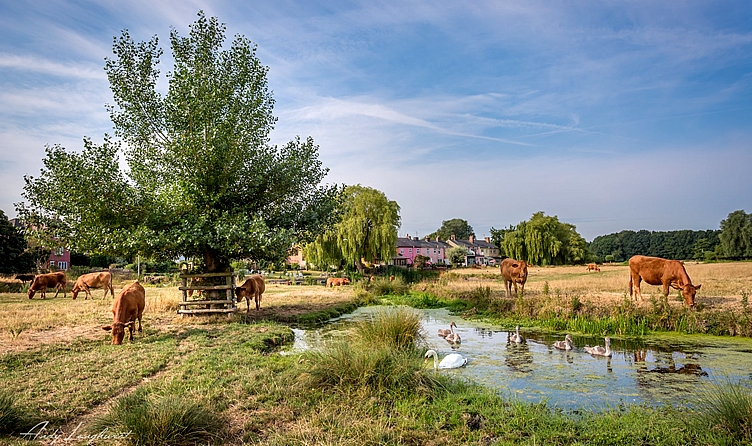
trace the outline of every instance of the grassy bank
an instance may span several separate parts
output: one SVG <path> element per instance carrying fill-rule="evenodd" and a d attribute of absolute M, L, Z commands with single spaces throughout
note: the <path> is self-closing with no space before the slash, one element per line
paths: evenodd
<path fill-rule="evenodd" d="M 99 342 L 83 342 L 64 352 L 41 349 L 3 356 L 0 386 L 9 389 L 16 419 L 5 424 L 5 444 L 32 444 L 17 435 L 43 419 L 66 433 L 82 422 L 85 435 L 131 432 L 122 439 L 130 444 L 374 445 L 378 444 L 433 445 L 482 444 L 710 445 L 735 444 L 751 441 L 748 393 L 731 383 L 718 387 L 718 391 L 704 399 L 703 412 L 678 411 L 670 408 L 620 407 L 597 413 L 586 410 L 565 412 L 540 405 L 507 400 L 474 385 L 453 380 L 424 362 L 419 317 L 408 309 L 386 311 L 354 327 L 347 343 L 335 343 L 320 351 L 284 356 L 275 352 L 293 340 L 288 328 L 273 324 L 218 323 L 171 333 L 148 333 L 137 343 L 109 347 Z M 125 367 L 121 366 L 128 356 L 137 358 Z M 69 364 L 77 364 L 75 374 L 68 373 Z M 30 375 L 48 375 L 42 381 Z M 0 397 L 0 421 L 4 412 Z M 23 371 L 33 367 L 24 380 Z"/>

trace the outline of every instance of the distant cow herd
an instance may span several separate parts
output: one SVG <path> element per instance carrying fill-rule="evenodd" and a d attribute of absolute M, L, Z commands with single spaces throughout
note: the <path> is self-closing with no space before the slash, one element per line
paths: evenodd
<path fill-rule="evenodd" d="M 145 306 L 145 291 L 142 285 L 137 281 L 125 286 L 115 298 L 111 272 L 103 271 L 81 275 L 75 282 L 72 289 L 72 299 L 76 299 L 82 290 L 85 294 L 85 300 L 92 296 L 91 289 L 104 289 L 103 299 L 107 297 L 108 292 L 114 299 L 112 308 L 113 318 L 112 324 L 101 328 L 112 332 L 112 345 L 121 345 L 125 335 L 125 328 L 129 330 L 129 340 L 133 342 L 133 332 L 137 321 L 138 331 L 142 333 L 142 317 Z M 661 286 L 664 296 L 668 296 L 670 287 L 679 290 L 689 308 L 694 306 L 696 293 L 701 288 L 700 284 L 694 285 L 686 271 L 683 262 L 647 256 L 636 255 L 630 258 L 628 263 L 630 272 L 629 287 L 630 298 L 638 303 L 642 303 L 643 299 L 640 287 L 642 280 L 650 285 Z M 512 296 L 512 286 L 516 296 L 522 297 L 528 276 L 528 269 L 531 265 L 524 261 L 507 258 L 500 263 L 500 271 L 506 290 L 507 298 Z M 62 289 L 63 297 L 67 297 L 67 278 L 63 271 L 22 278 L 32 282 L 28 291 L 28 298 L 32 299 L 38 292 L 42 299 L 46 299 L 46 291 L 51 288 L 56 289 L 55 298 Z M 235 287 L 237 302 L 245 301 L 249 313 L 252 299 L 258 312 L 261 308 L 262 296 L 265 290 L 265 280 L 262 275 L 254 274 L 246 279 L 243 284 Z M 324 285 L 328 288 L 350 284 L 350 279 L 329 277 Z M 588 272 L 601 272 L 600 267 L 596 263 L 586 264 Z M 373 282 L 375 277 L 368 277 L 367 282 Z M 395 281 L 394 276 L 389 276 L 389 281 Z"/>

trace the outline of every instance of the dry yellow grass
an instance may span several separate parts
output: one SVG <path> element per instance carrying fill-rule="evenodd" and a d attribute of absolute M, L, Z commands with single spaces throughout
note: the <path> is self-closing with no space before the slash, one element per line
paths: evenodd
<path fill-rule="evenodd" d="M 69 292 L 67 297 L 50 298 L 55 294 L 48 293 L 48 298 L 44 300 L 38 298 L 30 299 L 24 293 L 0 293 L 0 353 L 10 350 L 21 350 L 45 343 L 64 342 L 74 338 L 105 339 L 106 335 L 100 326 L 109 324 L 112 319 L 112 298 L 102 299 L 102 290 L 96 290 L 94 299 L 84 300 L 82 294 L 74 302 Z M 263 297 L 261 312 L 251 308 L 251 319 L 262 319 L 306 313 L 351 301 L 353 294 L 350 287 L 326 288 L 322 286 L 293 286 L 268 284 Z M 143 319 L 144 327 L 165 329 L 223 321 L 227 321 L 227 317 L 213 316 L 189 317 L 181 318 L 176 311 L 182 295 L 177 287 L 146 287 L 146 303 Z M 239 306 L 240 313 L 245 313 L 246 304 L 242 302 Z M 122 287 L 115 284 L 116 295 Z"/>
<path fill-rule="evenodd" d="M 576 266 L 533 267 L 529 268 L 525 294 L 542 294 L 547 283 L 549 294 L 576 295 L 583 300 L 605 304 L 618 302 L 628 295 L 629 279 L 629 267 L 625 265 L 603 265 L 600 272 L 587 272 L 586 266 Z M 701 302 L 707 307 L 739 307 L 744 293 L 752 294 L 752 262 L 704 263 L 686 262 L 685 267 L 694 284 L 703 284 L 696 301 Z M 446 287 L 456 292 L 469 292 L 481 286 L 490 288 L 493 295 L 503 295 L 505 291 L 498 268 L 456 269 L 446 275 Z M 642 287 L 643 295 L 647 298 L 652 295 L 658 296 L 662 294 L 662 287 L 648 285 L 643 282 Z M 672 296 L 677 291 L 672 290 Z"/>

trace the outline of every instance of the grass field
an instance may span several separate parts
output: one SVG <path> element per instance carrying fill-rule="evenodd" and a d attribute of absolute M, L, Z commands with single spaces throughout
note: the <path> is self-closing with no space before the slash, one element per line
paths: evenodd
<path fill-rule="evenodd" d="M 724 419 L 707 421 L 706 417 L 667 409 L 614 408 L 612 412 L 567 414 L 546 407 L 502 400 L 480 388 L 433 377 L 430 367 L 423 369 L 420 349 L 395 356 L 372 343 L 365 351 L 356 350 L 368 334 L 385 332 L 367 327 L 352 335 L 355 342 L 330 353 L 334 358 L 274 354 L 282 345 L 292 343 L 292 330 L 283 322 L 307 319 L 311 314 L 324 318 L 350 307 L 368 291 L 362 284 L 350 287 L 268 285 L 260 311 L 226 316 L 180 318 L 176 313 L 180 294 L 176 287 L 147 287 L 144 332 L 122 346 L 109 345 L 112 336 L 99 328 L 111 322 L 111 298 L 103 299 L 101 289 L 92 300 L 64 298 L 28 299 L 24 293 L 0 294 L 0 436 L 3 432 L 3 395 L 9 395 L 22 421 L 14 425 L 29 429 L 38 422 L 48 422 L 50 431 L 73 432 L 78 428 L 93 435 L 106 427 L 111 432 L 131 428 L 123 421 L 132 410 L 139 413 L 136 425 L 151 432 L 199 418 L 211 422 L 187 440 L 173 432 L 170 440 L 128 444 L 257 444 L 282 445 L 381 444 L 615 444 L 738 444 L 752 439 L 752 403 L 734 386 L 725 405 L 736 408 L 743 399 L 750 414 L 717 415 L 734 421 L 726 428 Z M 587 273 L 584 267 L 531 268 L 526 295 L 530 302 L 568 307 L 575 295 L 587 310 L 622 303 L 628 280 L 627 266 L 605 265 L 600 273 Z M 709 311 L 743 308 L 752 285 L 752 263 L 686 264 L 693 282 L 703 284 L 698 301 Z M 466 269 L 433 281 L 409 286 L 410 294 L 426 301 L 459 299 L 466 311 L 475 301 L 499 302 L 506 298 L 496 269 Z M 0 444 L 51 444 L 23 440 L 14 429 L 12 436 L 0 437 Z M 388 378 L 400 372 L 416 383 L 405 385 Z M 644 296 L 661 294 L 657 287 L 644 286 Z M 673 298 L 670 305 L 681 308 L 682 303 Z M 116 444 L 116 439 L 99 443 Z"/>

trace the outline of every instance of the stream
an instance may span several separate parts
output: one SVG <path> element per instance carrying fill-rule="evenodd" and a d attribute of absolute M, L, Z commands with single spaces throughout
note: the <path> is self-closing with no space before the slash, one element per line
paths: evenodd
<path fill-rule="evenodd" d="M 457 352 L 468 358 L 468 365 L 464 368 L 438 371 L 497 390 L 500 396 L 536 403 L 545 402 L 550 406 L 568 410 L 609 408 L 632 404 L 661 405 L 667 404 L 679 407 L 694 407 L 702 390 L 711 384 L 742 381 L 748 384 L 752 377 L 752 339 L 685 335 L 648 336 L 637 339 L 623 340 L 611 336 L 612 358 L 591 356 L 582 347 L 605 344 L 603 338 L 572 335 L 575 349 L 567 352 L 553 348 L 554 341 L 563 339 L 564 334 L 556 335 L 520 328 L 526 343 L 518 345 L 507 343 L 507 330 L 482 322 L 466 320 L 452 314 L 446 309 L 419 310 L 429 348 L 436 350 L 440 359 L 449 353 Z M 291 351 L 299 351 L 321 346 L 326 340 L 346 335 L 349 322 L 370 317 L 374 312 L 383 311 L 385 307 L 362 307 L 353 312 L 332 320 L 323 327 L 309 330 L 295 329 L 295 341 Z M 448 328 L 452 320 L 458 326 L 455 330 L 462 338 L 461 346 L 454 348 L 436 334 L 439 328 Z M 433 365 L 430 359 L 425 367 Z"/>

